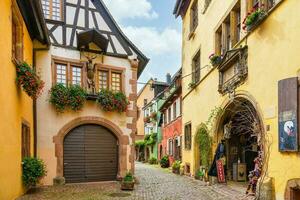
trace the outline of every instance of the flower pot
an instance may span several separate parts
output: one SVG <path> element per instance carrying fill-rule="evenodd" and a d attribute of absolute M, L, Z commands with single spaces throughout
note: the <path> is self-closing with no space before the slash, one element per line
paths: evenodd
<path fill-rule="evenodd" d="M 220 56 L 218 56 L 213 59 L 211 59 L 211 63 L 213 67 L 214 67 L 218 66 L 221 62 L 222 60 Z"/>
<path fill-rule="evenodd" d="M 176 174 L 180 174 L 180 169 L 172 169 L 172 172 Z"/>
<path fill-rule="evenodd" d="M 121 184 L 121 190 L 127 190 L 132 191 L 134 188 L 134 181 L 130 182 L 122 181 Z"/>

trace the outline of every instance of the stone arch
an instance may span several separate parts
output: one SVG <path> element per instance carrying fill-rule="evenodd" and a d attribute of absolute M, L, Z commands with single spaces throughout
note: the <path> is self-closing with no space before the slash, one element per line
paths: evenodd
<path fill-rule="evenodd" d="M 129 137 L 123 134 L 122 130 L 115 124 L 112 122 L 106 119 L 99 117 L 81 117 L 74 119 L 63 126 L 59 131 L 53 138 L 53 141 L 55 145 L 55 156 L 57 160 L 56 175 L 58 177 L 63 177 L 63 145 L 65 136 L 72 130 L 80 125 L 91 124 L 99 125 L 105 127 L 111 131 L 116 137 L 118 141 L 119 146 L 118 167 L 118 176 L 122 176 L 125 174 L 120 174 L 121 171 L 126 171 L 127 167 L 126 158 L 128 155 L 126 146 L 129 145 Z"/>

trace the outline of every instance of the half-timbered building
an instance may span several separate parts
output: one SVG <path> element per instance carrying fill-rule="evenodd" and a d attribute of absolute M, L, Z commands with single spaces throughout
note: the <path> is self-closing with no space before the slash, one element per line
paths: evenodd
<path fill-rule="evenodd" d="M 37 103 L 37 117 L 38 125 L 37 129 L 38 139 L 37 148 L 38 156 L 44 160 L 48 169 L 47 177 L 43 181 L 48 184 L 65 182 L 69 183 L 103 181 L 115 180 L 119 177 L 123 177 L 128 171 L 134 172 L 134 137 L 136 130 L 137 107 L 136 103 L 137 91 L 136 82 L 147 64 L 148 58 L 126 37 L 101 0 L 41 0 L 52 46 L 48 50 L 37 52 L 37 63 L 40 68 L 41 76 L 45 83 L 45 91 Z M 51 88 L 59 83 L 67 87 L 78 85 L 87 91 L 87 99 L 82 109 L 78 111 L 66 110 L 59 114 L 49 102 Z M 97 102 L 98 91 L 107 90 L 125 94 L 129 103 L 126 112 L 105 111 Z"/>

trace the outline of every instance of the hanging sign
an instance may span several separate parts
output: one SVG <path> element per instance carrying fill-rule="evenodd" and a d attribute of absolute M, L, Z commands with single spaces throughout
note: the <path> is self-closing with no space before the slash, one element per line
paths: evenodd
<path fill-rule="evenodd" d="M 226 181 L 225 175 L 224 168 L 222 160 L 217 160 L 216 163 L 217 168 L 218 182 L 221 183 L 225 183 Z"/>

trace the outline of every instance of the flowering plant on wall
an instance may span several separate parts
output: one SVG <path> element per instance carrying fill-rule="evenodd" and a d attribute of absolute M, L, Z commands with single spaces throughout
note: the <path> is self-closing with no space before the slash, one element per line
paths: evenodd
<path fill-rule="evenodd" d="M 121 113 L 122 112 L 126 112 L 127 108 L 127 107 L 129 104 L 129 102 L 125 94 L 121 92 L 117 92 L 115 93 L 109 90 L 101 90 L 98 95 L 97 100 L 97 102 L 104 111 L 108 111 L 111 112 L 116 111 Z"/>
<path fill-rule="evenodd" d="M 222 61 L 222 57 L 214 53 L 213 53 L 209 56 L 210 62 L 214 68 L 215 67 L 218 66 L 221 62 Z"/>
<path fill-rule="evenodd" d="M 257 7 L 252 9 L 252 11 L 247 14 L 243 21 L 243 30 L 249 31 L 262 19 L 263 19 L 266 14 L 266 11 L 264 9 L 264 4 L 261 5 Z"/>
<path fill-rule="evenodd" d="M 18 84 L 22 86 L 23 90 L 33 99 L 35 99 L 39 97 L 39 96 L 42 92 L 44 85 L 44 83 L 32 68 L 25 62 L 22 63 L 17 65 L 16 68 L 17 76 L 16 80 Z"/>
<path fill-rule="evenodd" d="M 56 111 L 61 113 L 68 109 L 68 108 L 74 111 L 78 111 L 81 110 L 85 102 L 86 98 L 86 94 L 85 90 L 78 86 L 77 85 L 66 87 L 62 84 L 56 84 L 50 89 L 49 94 L 50 92 L 50 97 L 49 102 L 55 107 Z"/>
<path fill-rule="evenodd" d="M 156 121 L 157 116 L 157 112 L 152 112 L 150 116 L 151 116 L 152 120 Z"/>

